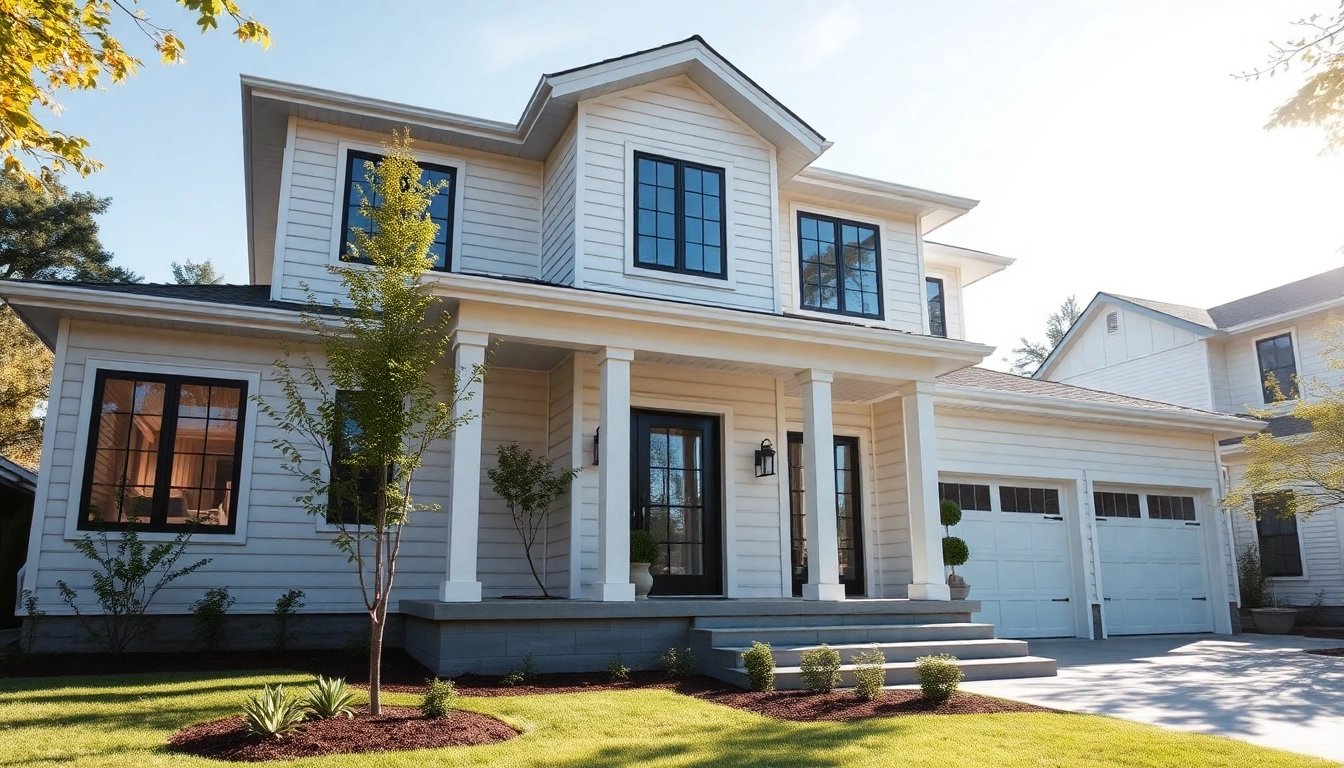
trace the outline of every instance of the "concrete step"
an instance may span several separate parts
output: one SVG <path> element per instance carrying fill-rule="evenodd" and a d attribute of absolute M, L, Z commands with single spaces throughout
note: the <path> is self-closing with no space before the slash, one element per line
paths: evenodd
<path fill-rule="evenodd" d="M 966 681 L 972 681 L 1053 676 L 1057 674 L 1056 660 L 1034 656 L 1019 656 L 1010 658 L 972 659 L 958 660 L 958 666 L 962 669 Z M 895 662 L 885 664 L 887 685 L 907 685 L 916 683 L 914 662 Z M 803 689 L 800 667 L 795 666 L 777 666 L 775 670 L 775 688 L 781 690 L 798 690 Z M 749 687 L 747 674 L 744 668 L 738 666 L 733 668 L 719 667 L 707 671 L 712 676 L 725 682 L 744 688 Z M 841 678 L 840 687 L 850 687 L 854 686 L 853 665 L 842 665 L 840 669 Z"/>
<path fill-rule="evenodd" d="M 992 624 L 964 622 L 944 623 L 900 624 L 884 624 L 880 623 L 733 627 L 694 627 L 689 631 L 693 647 L 748 647 L 753 641 L 766 642 L 774 646 L 801 646 L 825 643 L 837 645 L 965 640 L 994 639 L 994 628 Z"/>
<path fill-rule="evenodd" d="M 835 644 L 829 646 L 839 653 L 842 662 L 849 662 L 854 654 L 877 648 L 883 651 L 887 663 L 912 662 L 920 657 L 941 654 L 949 654 L 959 659 L 978 659 L 1024 657 L 1029 655 L 1028 643 L 1018 640 L 992 639 L 971 639 L 967 640 L 937 640 L 914 642 L 894 642 Z M 741 654 L 750 646 L 711 646 L 704 661 L 708 664 L 725 667 L 741 667 Z M 787 667 L 800 665 L 802 653 L 815 649 L 818 645 L 772 645 L 772 654 L 777 666 Z"/>
<path fill-rule="evenodd" d="M 970 623 L 971 612 L 950 610 L 910 612 L 899 611 L 875 612 L 870 609 L 860 612 L 838 613 L 725 616 L 701 616 L 694 619 L 693 628 L 792 627 L 854 625 L 914 625 L 960 623 Z"/>

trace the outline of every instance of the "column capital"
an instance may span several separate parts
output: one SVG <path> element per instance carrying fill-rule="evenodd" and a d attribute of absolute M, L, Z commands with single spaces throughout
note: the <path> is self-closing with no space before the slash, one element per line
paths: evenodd
<path fill-rule="evenodd" d="M 898 387 L 897 392 L 898 396 L 903 397 L 919 394 L 926 394 L 931 395 L 935 393 L 936 387 L 936 383 L 931 380 L 911 380 L 904 383 Z"/>
<path fill-rule="evenodd" d="M 633 349 L 617 347 L 603 347 L 597 353 L 597 359 L 600 364 L 609 360 L 615 360 L 629 362 L 633 361 L 636 353 Z"/>
<path fill-rule="evenodd" d="M 485 347 L 489 346 L 490 340 L 490 333 L 463 329 L 457 329 L 452 332 L 451 343 L 453 348 L 464 347 Z"/>
<path fill-rule="evenodd" d="M 817 383 L 832 383 L 834 379 L 834 372 L 825 370 L 815 369 L 806 369 L 795 374 L 795 378 L 800 384 Z"/>

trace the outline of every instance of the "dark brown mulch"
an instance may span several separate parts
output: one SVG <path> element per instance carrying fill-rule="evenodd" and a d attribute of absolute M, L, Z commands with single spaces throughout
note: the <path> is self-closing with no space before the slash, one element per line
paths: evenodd
<path fill-rule="evenodd" d="M 497 675 L 467 674 L 454 678 L 455 690 L 462 695 L 485 697 L 511 696 L 657 688 L 672 690 L 689 695 L 725 687 L 723 683 L 708 677 L 681 679 L 672 678 L 662 671 L 630 671 L 628 681 L 613 682 L 607 672 L 573 673 L 547 673 L 534 676 L 526 685 L 506 686 L 501 683 L 502 677 Z"/>
<path fill-rule="evenodd" d="M 194 725 L 174 733 L 168 740 L 169 750 L 207 758 L 239 762 L 255 762 L 352 753 L 369 753 L 498 743 L 515 737 L 519 733 L 502 722 L 478 713 L 459 711 L 444 719 L 424 718 L 417 709 L 408 707 L 384 707 L 380 717 L 361 713 L 352 719 L 338 718 L 308 722 L 300 730 L 281 739 L 259 739 L 246 734 L 239 716 Z"/>
<path fill-rule="evenodd" d="M 1344 657 L 1344 647 L 1337 648 L 1311 649 L 1305 651 L 1306 653 L 1316 655 L 1334 657 Z"/>
<path fill-rule="evenodd" d="M 287 652 L 249 651 L 229 651 L 210 653 L 126 653 L 115 656 L 104 654 L 28 654 L 0 658 L 0 677 L 86 676 L 90 675 L 286 669 L 346 678 L 350 683 L 367 683 L 367 656 L 354 654 L 345 650 L 312 650 Z M 423 691 L 425 680 L 431 676 L 429 671 L 401 649 L 386 649 L 383 654 L 381 675 L 384 689 L 391 691 Z"/>

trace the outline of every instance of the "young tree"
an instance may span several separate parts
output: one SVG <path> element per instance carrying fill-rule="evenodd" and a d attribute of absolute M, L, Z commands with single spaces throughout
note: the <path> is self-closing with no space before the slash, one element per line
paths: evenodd
<path fill-rule="evenodd" d="M 369 664 L 370 710 L 380 713 L 380 668 L 384 631 L 403 530 L 413 512 L 438 508 L 413 501 L 412 482 L 427 449 L 476 415 L 459 410 L 484 374 L 483 368 L 442 373 L 450 319 L 421 277 L 433 265 L 427 254 L 438 227 L 426 213 L 439 184 L 423 184 L 408 132 L 394 137 L 380 163 L 365 163 L 365 185 L 360 188 L 361 212 L 372 223 L 373 235 L 354 227 L 348 261 L 328 269 L 340 279 L 348 297 L 325 312 L 311 292 L 303 321 L 321 349 L 321 364 L 304 343 L 296 364 L 288 350 L 276 363 L 275 376 L 285 396 L 278 406 L 257 397 L 261 411 L 276 422 L 282 436 L 277 442 L 285 470 L 301 478 L 308 490 L 296 499 L 307 512 L 339 527 L 333 542 L 353 563 L 370 621 Z"/>
<path fill-rule="evenodd" d="M 1013 349 L 1011 353 L 1016 356 L 1012 364 L 1011 371 L 1019 375 L 1031 375 L 1045 361 L 1056 346 L 1060 343 L 1082 311 L 1074 295 L 1070 295 L 1057 309 L 1047 317 L 1046 339 L 1044 343 L 1034 342 L 1025 337 L 1020 337 L 1021 346 Z"/>
<path fill-rule="evenodd" d="M 1344 320 L 1333 318 L 1320 332 L 1328 372 L 1338 372 L 1333 381 L 1315 377 L 1300 378 L 1297 382 L 1301 397 L 1293 401 L 1288 414 L 1305 422 L 1311 430 L 1303 434 L 1279 437 L 1264 432 L 1244 438 L 1243 443 L 1247 464 L 1243 481 L 1229 492 L 1223 502 L 1225 507 L 1252 511 L 1255 495 L 1276 494 L 1274 507 L 1281 517 L 1308 516 L 1319 510 L 1344 505 Z M 1268 380 L 1278 402 L 1284 401 L 1280 384 L 1270 376 Z M 1266 409 L 1251 413 L 1265 419 L 1283 415 L 1281 411 Z"/>
<path fill-rule="evenodd" d="M 1334 151 L 1344 146 L 1344 0 L 1340 0 L 1340 8 L 1331 16 L 1313 15 L 1294 22 L 1301 35 L 1280 43 L 1271 43 L 1273 49 L 1268 61 L 1262 68 L 1240 74 L 1240 79 L 1254 79 L 1288 72 L 1298 65 L 1309 77 L 1290 99 L 1274 111 L 1265 127 L 1269 129 L 1281 127 L 1318 126 L 1324 129 L 1326 137 L 1325 151 Z"/>
<path fill-rule="evenodd" d="M 32 113 L 34 103 L 60 112 L 55 96 L 60 89 L 83 90 L 101 88 L 103 74 L 111 83 L 120 83 L 135 74 L 142 61 L 128 54 L 111 30 L 116 8 L 147 37 L 165 64 L 182 62 L 185 45 L 173 30 L 155 25 L 141 8 L 130 8 L 137 0 L 110 2 L 102 0 L 0 0 L 0 105 L 0 153 L 5 171 L 16 173 L 33 186 L 51 181 L 56 175 L 72 169 L 85 176 L 102 165 L 84 154 L 88 140 L 45 128 Z M 218 27 L 219 18 L 227 15 L 235 24 L 234 35 L 242 42 L 257 42 L 268 48 L 271 40 L 268 29 L 250 17 L 246 18 L 233 0 L 177 0 L 178 4 L 196 15 L 196 25 L 204 32 Z M 36 172 L 25 164 L 25 158 L 40 165 Z"/>
<path fill-rule="evenodd" d="M 182 285 L 216 285 L 224 282 L 224 275 L 220 273 L 209 259 L 199 263 L 186 259 L 183 263 L 171 262 L 171 268 L 175 283 Z"/>
<path fill-rule="evenodd" d="M 530 569 L 545 598 L 550 596 L 543 580 L 538 573 L 532 557 L 532 550 L 540 530 L 553 503 L 568 490 L 573 480 L 581 472 L 580 467 L 565 471 L 557 470 L 554 462 L 514 443 L 502 445 L 497 449 L 497 467 L 487 470 L 487 476 L 492 482 L 494 490 L 509 508 L 514 525 L 521 538 Z"/>

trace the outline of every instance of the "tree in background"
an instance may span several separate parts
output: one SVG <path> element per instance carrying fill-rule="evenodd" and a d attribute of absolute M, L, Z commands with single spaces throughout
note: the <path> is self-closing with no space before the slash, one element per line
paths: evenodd
<path fill-rule="evenodd" d="M 58 90 L 88 90 L 102 87 L 104 80 L 119 84 L 135 74 L 142 62 L 128 53 L 111 31 L 114 18 L 119 10 L 147 38 L 166 65 L 183 61 L 184 43 L 171 29 L 155 25 L 144 10 L 134 7 L 138 0 L 0 0 L 0 101 L 0 153 L 5 171 L 15 174 L 31 185 L 50 184 L 57 175 L 73 170 L 86 176 L 102 165 L 84 154 L 89 142 L 84 138 L 46 129 L 31 111 L 34 104 L 59 112 L 61 108 L 55 97 Z M 204 32 L 217 28 L 221 17 L 228 16 L 235 24 L 234 35 L 242 42 L 257 42 L 269 48 L 269 30 L 250 17 L 245 18 L 233 0 L 176 0 L 179 5 L 196 15 L 196 25 Z"/>
<path fill-rule="evenodd" d="M 411 483 L 426 451 L 476 415 L 459 409 L 484 374 L 482 369 L 441 373 L 448 341 L 449 316 L 421 278 L 433 265 L 428 253 L 438 227 L 426 213 L 440 183 L 424 184 L 407 132 L 388 145 L 382 162 L 365 164 L 365 185 L 360 186 L 360 213 L 373 223 L 374 235 L 354 226 L 348 262 L 327 267 L 342 283 L 349 302 L 334 301 L 335 313 L 325 313 L 312 292 L 302 321 L 321 344 L 321 366 L 303 345 L 300 363 L 291 365 L 289 352 L 276 362 L 275 378 L 285 396 L 277 407 L 258 397 L 259 409 L 278 424 L 284 469 L 302 480 L 308 492 L 295 498 L 308 513 L 339 528 L 333 542 L 353 563 L 370 620 L 369 665 L 370 711 L 380 713 L 380 673 L 384 631 L 402 534 L 412 512 L 437 508 L 413 501 Z M 364 259 L 372 264 L 349 263 Z"/>
<path fill-rule="evenodd" d="M 1302 377 L 1296 382 L 1302 397 L 1293 400 L 1288 414 L 1307 423 L 1312 428 L 1304 434 L 1280 437 L 1264 432 L 1244 438 L 1243 443 L 1247 463 L 1243 481 L 1229 492 L 1223 502 L 1224 507 L 1253 511 L 1255 495 L 1269 496 L 1270 506 L 1281 517 L 1308 516 L 1319 510 L 1344 505 L 1344 320 L 1333 318 L 1319 332 L 1327 371 L 1338 372 L 1330 382 L 1317 377 Z M 1267 408 L 1250 412 L 1262 420 L 1284 415 L 1282 409 Z M 1280 385 L 1271 375 L 1267 381 L 1278 405 L 1285 401 Z"/>
<path fill-rule="evenodd" d="M 52 372 L 52 353 L 8 306 L 0 308 L 0 454 L 29 469 L 37 469 L 42 444 L 44 419 L 36 413 L 38 408 L 47 398 Z"/>
<path fill-rule="evenodd" d="M 1012 354 L 1016 356 L 1010 369 L 1014 374 L 1028 376 L 1035 372 L 1062 340 L 1082 312 L 1075 296 L 1071 295 L 1047 319 L 1045 343 L 1034 342 L 1025 337 L 1020 337 L 1021 346 L 1013 349 Z"/>
<path fill-rule="evenodd" d="M 1267 63 L 1261 68 L 1243 73 L 1239 77 L 1243 79 L 1256 79 L 1290 71 L 1299 66 L 1308 74 L 1307 80 L 1290 99 L 1273 112 L 1265 128 L 1316 126 L 1323 128 L 1326 135 L 1326 152 L 1344 147 L 1344 0 L 1340 0 L 1340 8 L 1331 16 L 1314 15 L 1294 22 L 1302 35 L 1283 42 L 1271 43 L 1273 50 Z"/>
<path fill-rule="evenodd" d="M 171 268 L 175 283 L 183 285 L 216 285 L 224 282 L 224 275 L 220 273 L 209 259 L 199 263 L 186 259 L 183 263 L 171 262 Z"/>

